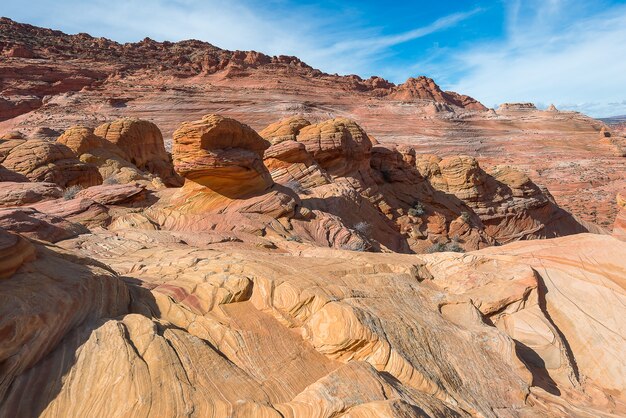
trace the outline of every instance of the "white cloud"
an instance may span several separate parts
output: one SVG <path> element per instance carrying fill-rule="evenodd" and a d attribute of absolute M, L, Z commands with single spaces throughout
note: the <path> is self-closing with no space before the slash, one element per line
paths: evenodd
<path fill-rule="evenodd" d="M 224 49 L 256 50 L 272 55 L 294 55 L 313 66 L 327 72 L 367 74 L 375 74 L 377 65 L 387 56 L 388 48 L 426 36 L 452 27 L 474 15 L 478 10 L 444 16 L 423 27 L 418 27 L 405 32 L 391 35 L 381 35 L 379 28 L 364 27 L 347 12 L 343 14 L 336 10 L 331 14 L 319 7 L 294 5 L 292 1 L 268 0 L 261 6 L 252 0 L 150 0 L 68 0 L 53 2 L 42 0 L 32 0 L 27 4 L 22 0 L 2 0 L 7 2 L 1 13 L 41 25 L 73 32 L 85 31 L 95 36 L 112 37 L 119 41 L 137 41 L 147 36 L 157 40 L 179 40 L 192 38 L 204 40 Z"/>
<path fill-rule="evenodd" d="M 481 11 L 475 10 L 445 16 L 429 24 L 400 33 L 382 36 L 382 28 L 365 27 L 359 19 L 337 10 L 330 14 L 319 6 L 300 6 L 285 0 L 227 0 L 64 0 L 53 2 L 45 0 L 2 0 L 2 14 L 16 19 L 73 32 L 85 31 L 97 36 L 112 36 L 119 41 L 137 41 L 146 36 L 159 40 L 203 39 L 225 49 L 252 49 L 272 55 L 295 55 L 316 68 L 341 74 L 384 75 L 397 82 L 414 75 L 425 74 L 431 76 L 445 88 L 472 95 L 490 107 L 506 101 L 529 101 L 546 104 L 553 103 L 558 107 L 579 110 L 595 116 L 626 114 L 626 60 L 624 56 L 626 45 L 626 5 L 615 6 L 601 13 L 591 14 L 588 10 L 598 3 L 581 0 L 510 0 L 506 2 L 505 39 L 451 49 L 433 47 L 427 50 L 428 57 L 412 66 L 397 64 L 406 60 L 391 59 L 395 46 L 452 28 Z"/>
<path fill-rule="evenodd" d="M 579 6 L 576 1 L 551 0 L 547 1 L 530 1 L 530 7 L 534 13 L 526 13 L 520 2 L 515 2 L 510 5 L 507 22 L 507 38 L 501 42 L 477 45 L 466 51 L 458 53 L 453 59 L 455 65 L 464 69 L 465 73 L 458 82 L 446 87 L 474 96 L 489 106 L 508 101 L 528 101 L 540 103 L 553 103 L 559 108 L 577 110 L 596 116 L 626 114 L 626 58 L 626 6 L 616 6 L 604 12 L 577 19 L 571 15 L 571 11 Z M 439 68 L 444 74 L 446 69 Z"/>

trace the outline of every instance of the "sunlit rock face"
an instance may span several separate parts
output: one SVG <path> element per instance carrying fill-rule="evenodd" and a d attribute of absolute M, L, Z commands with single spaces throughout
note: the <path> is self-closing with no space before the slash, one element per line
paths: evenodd
<path fill-rule="evenodd" d="M 177 186 L 179 182 L 175 175 L 170 158 L 166 151 L 160 129 L 153 122 L 131 118 L 123 118 L 99 126 L 94 130 L 94 134 L 100 136 L 116 146 L 124 152 L 128 161 L 138 168 L 159 176 L 165 183 Z"/>
<path fill-rule="evenodd" d="M 225 196 L 235 198 L 266 191 L 273 183 L 268 171 L 263 164 L 263 153 L 271 144 L 249 127 L 234 120 L 216 115 L 206 115 L 201 120 L 184 123 L 174 134 L 173 152 L 175 169 L 183 177 Z"/>
<path fill-rule="evenodd" d="M 85 187 L 96 185 L 102 183 L 102 178 L 95 166 L 80 161 L 72 150 L 64 145 L 53 142 L 37 139 L 16 139 L 1 142 L 0 161 L 4 168 L 30 181 L 37 182 L 47 182 L 54 183 L 62 187 L 68 187 L 74 185 Z"/>
<path fill-rule="evenodd" d="M 623 368 L 624 308 L 624 243 L 612 237 L 587 234 L 550 240 L 521 242 L 468 254 L 448 253 L 424 256 L 358 253 L 310 247 L 278 254 L 245 241 L 224 246 L 223 240 L 170 232 L 126 229 L 111 233 L 89 234 L 62 242 L 60 247 L 33 243 L 17 235 L 2 232 L 0 329 L 13 331 L 0 345 L 3 379 L 0 388 L 0 413 L 6 416 L 132 415 L 154 413 L 168 417 L 189 413 L 255 416 L 414 416 L 421 411 L 431 416 L 531 416 L 624 413 Z M 94 390 L 117 402 L 102 402 Z M 50 303 L 63 294 L 64 304 Z M 619 303 L 601 302 L 609 295 Z M 605 327 L 593 326 L 601 318 Z M 576 261 L 586 254 L 589 262 Z"/>
<path fill-rule="evenodd" d="M 623 135 L 620 130 L 574 112 L 536 109 L 533 104 L 506 104 L 495 111 L 460 93 L 442 91 L 432 79 L 417 76 L 398 86 L 381 78 L 323 74 L 294 57 L 271 57 L 254 51 L 226 51 L 200 41 L 118 43 L 84 34 L 68 35 L 0 18 L 0 289 L 0 417 L 501 417 L 626 416 L 625 371 L 626 208 L 624 190 Z"/>

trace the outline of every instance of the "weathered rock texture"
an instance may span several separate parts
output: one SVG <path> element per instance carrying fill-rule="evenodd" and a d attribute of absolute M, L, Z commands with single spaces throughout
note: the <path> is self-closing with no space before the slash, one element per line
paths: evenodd
<path fill-rule="evenodd" d="M 613 230 L 613 235 L 622 241 L 626 241 L 626 193 L 622 192 L 623 193 L 618 194 L 616 198 L 619 212 L 616 218 Z"/>
<path fill-rule="evenodd" d="M 536 416 L 621 414 L 625 413 L 623 372 L 625 299 L 623 278 L 625 244 L 609 236 L 587 235 L 543 241 L 523 242 L 466 255 L 445 254 L 419 257 L 388 254 L 360 254 L 309 248 L 298 256 L 246 250 L 199 249 L 172 239 L 169 233 L 120 234 L 88 235 L 62 243 L 65 250 L 21 241 L 35 250 L 27 260 L 8 257 L 17 270 L 0 282 L 0 329 L 11 329 L 12 338 L 2 340 L 3 378 L 0 387 L 0 414 L 8 416 L 83 416 L 87 415 L 178 416 L 420 416 Z M 596 249 L 589 261 L 581 264 L 578 257 L 588 255 L 589 248 Z M 594 303 L 599 298 L 609 297 L 617 303 Z M 48 303 L 61 295 L 66 304 Z M 601 319 L 604 327 L 593 326 Z"/>
<path fill-rule="evenodd" d="M 234 120 L 215 115 L 208 115 L 199 121 L 185 123 L 175 132 L 173 154 L 176 171 L 188 181 L 180 191 L 162 195 L 162 199 L 147 212 L 152 221 L 165 229 L 238 231 L 262 235 L 280 236 L 294 241 L 310 241 L 319 245 L 349 249 L 409 252 L 422 252 L 441 244 L 470 250 L 517 240 L 560 236 L 589 230 L 557 205 L 547 191 L 542 190 L 523 174 L 509 167 L 496 167 L 488 175 L 472 157 L 440 157 L 416 154 L 410 147 L 374 146 L 366 132 L 354 121 L 343 118 L 312 124 L 301 118 L 291 118 L 271 125 L 262 132 L 267 138 L 267 142 L 249 127 Z"/>
<path fill-rule="evenodd" d="M 7 181 L 0 181 L 0 207 L 22 206 L 28 204 L 37 202 L 48 199 L 56 199 L 61 197 L 63 192 L 59 187 L 52 183 L 11 182 Z"/>
<path fill-rule="evenodd" d="M 175 169 L 180 175 L 217 193 L 232 198 L 243 197 L 264 192 L 272 185 L 272 179 L 263 163 L 263 152 L 271 145 L 251 128 L 232 119 L 216 115 L 207 115 L 198 121 L 184 123 L 174 134 L 173 152 Z"/>
<path fill-rule="evenodd" d="M 428 77 L 414 78 L 398 86 L 377 77 L 333 76 L 311 68 L 294 57 L 269 57 L 258 52 L 226 51 L 198 41 L 156 42 L 149 39 L 125 45 L 83 34 L 71 36 L 0 18 L 0 354 L 0 417 L 192 417 L 447 417 L 626 416 L 626 309 L 626 250 L 623 194 L 612 200 L 625 181 L 616 128 L 598 138 L 602 123 L 573 112 L 537 110 L 532 104 L 511 104 L 488 110 L 469 96 L 443 91 Z M 613 237 L 599 227 L 577 219 L 559 204 L 606 226 L 614 223 Z"/>
<path fill-rule="evenodd" d="M 0 162 L 4 168 L 35 182 L 47 182 L 54 183 L 62 187 L 77 185 L 87 187 L 102 183 L 102 178 L 95 166 L 79 161 L 70 148 L 58 143 L 35 139 L 27 140 L 9 140 L 0 144 Z"/>
<path fill-rule="evenodd" d="M 177 183 L 169 156 L 166 151 L 162 135 L 158 127 L 153 123 L 143 120 L 129 118 L 125 118 L 101 125 L 94 130 L 94 134 L 103 138 L 115 145 L 124 152 L 127 160 L 139 169 L 146 170 L 160 177 L 168 183 L 176 184 Z"/>
<path fill-rule="evenodd" d="M 61 133 L 73 125 L 94 126 L 127 117 L 151 120 L 161 128 L 167 147 L 181 121 L 199 119 L 207 113 L 218 113 L 240 120 L 258 131 L 282 117 L 302 115 L 312 123 L 334 118 L 349 118 L 355 120 L 382 144 L 409 145 L 420 153 L 433 153 L 440 156 L 467 155 L 478 158 L 484 168 L 505 163 L 526 173 L 534 182 L 547 186 L 560 205 L 580 218 L 611 228 L 617 212 L 612 202 L 616 193 L 626 187 L 623 153 L 623 133 L 599 142 L 598 135 L 603 123 L 574 112 L 536 110 L 532 104 L 503 106 L 503 110 L 487 111 L 474 99 L 452 92 L 444 92 L 429 78 L 417 77 L 397 86 L 379 77 L 365 80 L 357 76 L 335 76 L 312 68 L 296 58 L 283 56 L 272 57 L 253 51 L 228 51 L 200 41 L 158 42 L 151 40 L 122 45 L 106 39 L 80 35 L 70 35 L 2 19 L 0 23 L 0 48 L 6 53 L 0 65 L 1 88 L 0 113 L 8 119 L 0 122 L 0 134 L 20 130 L 31 136 L 38 128 L 50 128 Z M 29 50 L 37 59 L 21 58 L 10 50 Z M 276 182 L 289 181 L 280 168 L 276 168 Z M 138 177 L 125 172 L 120 181 L 138 181 Z"/>

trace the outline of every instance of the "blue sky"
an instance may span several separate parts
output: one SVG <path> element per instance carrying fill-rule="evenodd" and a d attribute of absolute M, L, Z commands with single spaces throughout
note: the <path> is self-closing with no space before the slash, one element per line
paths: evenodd
<path fill-rule="evenodd" d="M 426 75 L 435 79 L 443 88 L 474 96 L 489 107 L 507 101 L 531 101 L 542 107 L 553 103 L 563 109 L 579 110 L 594 116 L 626 115 L 626 0 L 505 0 L 477 1 L 449 0 L 427 1 L 373 1 L 213 0 L 1 0 L 0 14 L 21 22 L 59 29 L 69 33 L 87 32 L 95 36 L 103 36 L 122 42 L 140 40 L 147 36 L 157 40 L 201 39 L 227 49 L 252 49 L 270 54 L 296 55 L 311 65 L 327 72 L 344 74 L 379 75 L 399 84 L 411 76 Z"/>

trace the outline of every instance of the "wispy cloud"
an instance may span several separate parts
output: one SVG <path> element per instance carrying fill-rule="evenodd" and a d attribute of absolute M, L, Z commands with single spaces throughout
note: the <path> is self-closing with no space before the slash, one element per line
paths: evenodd
<path fill-rule="evenodd" d="M 615 6 L 603 12 L 580 17 L 573 12 L 585 12 L 580 1 L 568 0 L 531 1 L 513 2 L 509 6 L 507 22 L 507 37 L 502 41 L 477 45 L 465 51 L 459 51 L 450 59 L 441 62 L 435 70 L 445 74 L 449 65 L 462 70 L 460 79 L 447 87 L 474 96 L 490 106 L 507 101 L 531 101 L 539 103 L 554 103 L 560 108 L 578 110 L 596 116 L 605 116 L 615 114 L 626 114 L 626 60 L 624 56 L 626 41 L 626 6 Z"/>
<path fill-rule="evenodd" d="M 398 83 L 411 76 L 425 74 L 433 77 L 445 88 L 472 95 L 490 107 L 508 101 L 530 101 L 547 104 L 554 102 L 560 108 L 580 110 L 595 116 L 626 113 L 626 60 L 623 55 L 626 42 L 626 4 L 614 5 L 614 0 L 510 0 L 485 4 L 484 9 L 471 9 L 438 17 L 409 29 L 394 32 L 395 17 L 364 20 L 348 7 L 344 9 L 335 2 L 331 13 L 325 3 L 278 0 L 60 0 L 53 2 L 46 0 L 2 0 L 1 14 L 44 26 L 108 37 L 121 41 L 137 41 L 146 36 L 159 40 L 201 39 L 227 49 L 252 49 L 274 55 L 296 55 L 311 65 L 331 73 L 385 76 Z M 504 32 L 473 26 L 469 23 L 504 25 Z M 441 49 L 435 40 L 461 38 L 466 34 L 470 37 L 460 42 L 443 42 Z M 484 16 L 499 20 L 485 23 Z M 483 36 L 499 36 L 486 42 Z M 483 41 L 473 40 L 477 33 Z"/>
<path fill-rule="evenodd" d="M 334 68 L 334 71 L 341 73 L 375 73 L 375 68 L 379 67 L 379 62 L 386 57 L 385 52 L 391 47 L 431 35 L 444 30 L 450 29 L 480 12 L 478 8 L 467 12 L 455 13 L 440 18 L 425 26 L 412 29 L 401 33 L 390 35 L 380 35 L 373 33 L 359 33 L 358 36 L 330 44 L 321 48 L 316 48 L 305 54 L 310 57 L 311 62 L 318 64 L 325 68 Z M 405 78 L 414 74 L 405 74 Z"/>
<path fill-rule="evenodd" d="M 478 13 L 479 9 L 461 13 L 455 13 L 436 19 L 432 23 L 403 32 L 383 35 L 382 29 L 364 25 L 348 13 L 337 9 L 330 13 L 320 6 L 303 6 L 293 2 L 267 0 L 265 4 L 252 0 L 233 0 L 229 1 L 211 0 L 89 0 L 68 0 L 53 2 L 42 0 L 31 0 L 26 8 L 22 0 L 1 0 L 8 2 L 1 13 L 25 15 L 30 20 L 51 27 L 61 27 L 74 32 L 87 31 L 96 36 L 112 36 L 119 41 L 135 41 L 147 36 L 159 40 L 179 40 L 193 38 L 205 40 L 225 49 L 252 49 L 275 55 L 296 55 L 307 63 L 324 71 L 345 74 L 354 73 L 364 75 L 376 75 L 381 62 L 390 55 L 389 48 L 449 29 Z"/>

